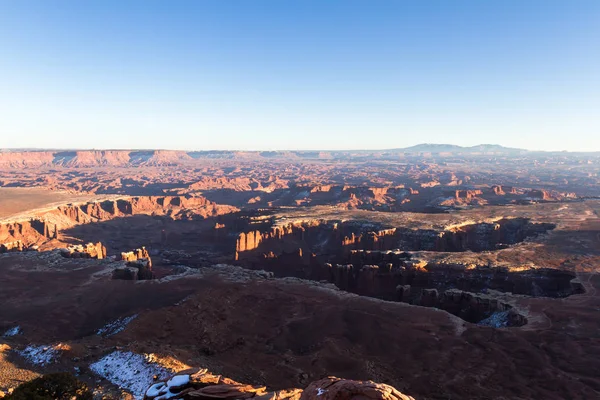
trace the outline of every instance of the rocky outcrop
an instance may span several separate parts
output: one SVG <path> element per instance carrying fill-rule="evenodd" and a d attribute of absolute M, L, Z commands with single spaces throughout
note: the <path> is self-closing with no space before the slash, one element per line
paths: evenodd
<path fill-rule="evenodd" d="M 102 245 L 99 241 L 98 243 L 88 243 L 85 245 L 72 245 L 60 250 L 61 256 L 68 258 L 85 258 L 102 259 L 106 258 L 106 248 Z"/>
<path fill-rule="evenodd" d="M 328 377 L 311 383 L 304 391 L 301 397 L 302 400 L 343 400 L 358 399 L 365 400 L 369 399 L 394 400 L 414 400 L 414 398 L 400 392 L 391 386 L 370 381 L 356 381 L 332 377 Z"/>
<path fill-rule="evenodd" d="M 331 191 L 333 187 L 333 185 L 317 185 L 319 186 L 314 186 L 310 191 L 310 193 L 319 193 L 324 192 L 322 193 L 327 193 Z"/>
<path fill-rule="evenodd" d="M 458 200 L 464 200 L 468 202 L 472 200 L 477 196 L 479 196 L 483 194 L 484 193 L 480 190 L 456 190 L 455 193 L 455 199 Z"/>
<path fill-rule="evenodd" d="M 504 191 L 502 186 L 498 185 L 493 185 L 491 188 L 494 194 L 500 196 L 502 196 L 506 194 L 506 192 Z"/>
<path fill-rule="evenodd" d="M 22 241 L 18 240 L 17 241 L 0 244 L 0 253 L 15 252 L 25 251 L 25 247 L 22 242 Z"/>
<path fill-rule="evenodd" d="M 147 251 L 145 247 L 142 247 L 129 252 L 123 252 L 118 256 L 118 260 L 125 261 L 126 266 L 122 268 L 116 268 L 113 272 L 113 279 L 140 280 L 145 280 L 154 279 L 154 274 L 152 270 L 152 261 L 148 251 Z"/>
<path fill-rule="evenodd" d="M 147 250 L 143 245 L 142 247 L 128 252 L 121 252 L 118 259 L 123 261 L 130 262 L 134 262 L 139 260 L 146 259 L 150 260 L 150 256 L 148 251 Z M 151 260 L 150 263 L 151 265 Z"/>
<path fill-rule="evenodd" d="M 403 394 L 391 386 L 370 381 L 356 381 L 330 377 L 313 382 L 304 390 L 295 388 L 268 392 L 264 386 L 254 386 L 240 383 L 227 378 L 209 373 L 205 368 L 193 373 L 181 373 L 172 377 L 168 380 L 155 383 L 145 392 L 144 400 L 183 399 L 187 400 L 198 399 L 206 400 L 221 399 L 292 400 L 347 400 L 351 399 L 394 400 L 414 400 L 414 398 Z"/>
<path fill-rule="evenodd" d="M 561 192 L 553 190 L 536 189 L 532 189 L 525 192 L 524 194 L 526 199 L 530 199 L 536 201 L 560 201 L 570 199 L 575 199 L 578 197 L 575 193 L 569 192 Z"/>
<path fill-rule="evenodd" d="M 56 238 L 56 227 L 50 223 L 42 219 L 36 218 L 32 219 L 23 221 L 7 222 L 0 225 L 0 241 L 22 241 L 25 246 L 35 243 L 41 238 Z"/>

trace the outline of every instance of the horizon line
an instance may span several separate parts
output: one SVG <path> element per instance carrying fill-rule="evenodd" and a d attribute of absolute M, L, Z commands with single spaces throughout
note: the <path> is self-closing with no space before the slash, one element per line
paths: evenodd
<path fill-rule="evenodd" d="M 591 150 L 587 151 L 579 150 L 549 150 L 531 149 L 515 147 L 510 147 L 498 144 L 485 143 L 469 146 L 458 145 L 450 143 L 419 143 L 419 144 L 403 147 L 378 148 L 326 149 L 223 149 L 184 149 L 154 148 L 78 148 L 42 147 L 0 147 L 0 152 L 20 152 L 69 151 L 158 151 L 181 152 L 189 153 L 194 152 L 226 152 L 237 153 L 302 152 L 329 152 L 333 153 L 354 152 L 383 152 L 409 150 L 423 146 L 441 147 L 446 146 L 452 147 L 456 150 L 466 150 L 489 146 L 497 149 L 497 151 L 515 152 L 544 153 L 600 153 L 600 150 Z M 424 149 L 418 152 L 428 153 L 426 152 L 439 153 L 452 152 L 452 149 L 435 151 L 436 149 L 429 150 Z"/>

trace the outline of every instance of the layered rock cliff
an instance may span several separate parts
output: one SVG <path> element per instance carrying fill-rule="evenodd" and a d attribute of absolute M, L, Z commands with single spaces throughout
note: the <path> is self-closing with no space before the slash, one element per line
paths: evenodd
<path fill-rule="evenodd" d="M 217 204 L 202 197 L 170 196 L 140 196 L 138 197 L 126 197 L 115 200 L 98 201 L 79 204 L 72 204 L 62 205 L 27 220 L 11 221 L 0 224 L 0 243 L 21 240 L 26 246 L 57 238 L 61 230 L 81 224 L 96 222 L 141 214 L 167 216 L 174 219 L 191 219 L 212 217 L 238 211 L 235 207 Z"/>
<path fill-rule="evenodd" d="M 468 223 L 448 227 L 444 230 L 376 227 L 372 224 L 346 223 L 332 221 L 312 220 L 276 226 L 266 230 L 257 230 L 240 233 L 236 243 L 236 260 L 247 259 L 272 253 L 276 255 L 300 248 L 304 249 L 306 253 L 348 254 L 353 250 L 387 250 L 398 249 L 416 251 L 429 251 L 454 252 L 494 250 L 514 244 L 554 229 L 555 225 L 546 223 L 533 223 L 525 218 L 504 218 L 492 222 Z"/>
<path fill-rule="evenodd" d="M 102 151 L 88 150 L 81 151 L 34 151 L 12 152 L 0 152 L 0 168 L 30 168 L 53 167 L 85 168 L 102 166 L 123 167 L 148 166 L 168 166 L 182 164 L 188 162 L 193 159 L 186 152 L 162 150 L 134 151 L 124 150 L 106 150 Z"/>

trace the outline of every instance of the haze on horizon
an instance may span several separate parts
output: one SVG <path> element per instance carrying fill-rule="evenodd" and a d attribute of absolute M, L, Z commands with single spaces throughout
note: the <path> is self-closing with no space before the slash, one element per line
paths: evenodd
<path fill-rule="evenodd" d="M 0 93 L 0 148 L 238 150 L 328 150 L 401 148 L 423 143 L 446 143 L 467 146 L 489 143 L 534 150 L 600 151 L 600 45 L 600 2 L 593 0 L 560 1 L 548 0 L 485 2 L 472 0 L 442 1 L 316 1 L 289 2 L 261 0 L 243 2 L 223 1 L 38 1 L 0 2 L 0 74 L 3 84 Z"/>

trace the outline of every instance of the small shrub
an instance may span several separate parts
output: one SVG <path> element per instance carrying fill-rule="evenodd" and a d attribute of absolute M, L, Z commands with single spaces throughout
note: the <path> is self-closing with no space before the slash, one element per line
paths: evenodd
<path fill-rule="evenodd" d="M 68 373 L 54 373 L 45 375 L 28 382 L 22 384 L 15 389 L 13 393 L 2 400 L 93 400 L 92 394 L 84 383 L 80 381 L 72 375 Z"/>

